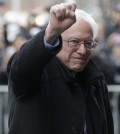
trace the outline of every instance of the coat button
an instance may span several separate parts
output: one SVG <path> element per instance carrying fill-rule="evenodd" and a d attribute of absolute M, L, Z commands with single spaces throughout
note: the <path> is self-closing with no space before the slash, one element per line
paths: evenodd
<path fill-rule="evenodd" d="M 72 126 L 72 130 L 73 134 L 76 134 L 77 133 L 76 126 Z"/>

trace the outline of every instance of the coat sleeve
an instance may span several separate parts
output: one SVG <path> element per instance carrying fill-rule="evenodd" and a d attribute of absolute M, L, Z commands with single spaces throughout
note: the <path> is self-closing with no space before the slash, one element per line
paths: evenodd
<path fill-rule="evenodd" d="M 27 94 L 27 93 L 34 89 L 37 89 L 38 85 L 40 82 L 40 80 L 42 73 L 43 70 L 46 66 L 56 54 L 55 53 L 51 53 L 45 48 L 44 39 L 44 30 L 42 31 L 36 35 L 22 46 L 20 50 L 11 58 L 8 64 L 8 70 L 7 72 L 9 84 L 12 86 L 13 91 L 15 95 L 15 97 L 19 97 L 19 96 Z M 61 36 L 60 38 L 60 44 L 61 42 Z M 57 52 L 59 52 L 58 50 Z M 59 49 L 60 51 L 60 48 Z"/>

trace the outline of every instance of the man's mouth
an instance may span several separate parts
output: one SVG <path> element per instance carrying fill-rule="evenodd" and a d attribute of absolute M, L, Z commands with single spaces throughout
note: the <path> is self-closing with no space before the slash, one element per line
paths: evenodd
<path fill-rule="evenodd" d="M 72 57 L 72 59 L 77 60 L 79 61 L 84 60 L 84 61 L 88 59 L 84 57 Z"/>

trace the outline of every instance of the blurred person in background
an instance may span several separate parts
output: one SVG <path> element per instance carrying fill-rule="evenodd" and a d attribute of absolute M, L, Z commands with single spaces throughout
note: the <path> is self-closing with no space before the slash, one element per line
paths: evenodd
<path fill-rule="evenodd" d="M 4 79 L 5 80 L 5 82 L 7 77 L 4 77 L 2 70 L 1 72 L 2 69 L 3 68 L 1 68 L 4 55 L 6 46 L 4 39 L 5 41 L 4 34 L 4 30 L 5 30 L 3 25 L 1 25 L 0 28 L 0 84 L 3 84 Z M 5 75 L 7 76 L 7 74 Z M 1 78 L 2 78 L 2 79 L 1 80 Z"/>
<path fill-rule="evenodd" d="M 3 40 L 0 39 L 0 66 L 1 66 L 4 53 L 5 48 Z"/>
<path fill-rule="evenodd" d="M 76 9 L 76 3 L 62 3 L 57 5 L 52 6 L 50 10 L 50 18 L 49 23 L 46 28 L 41 31 L 37 34 L 31 39 L 23 45 L 22 45 L 21 49 L 14 54 L 9 61 L 7 70 L 9 82 L 9 104 L 10 108 L 9 119 L 9 134 L 113 134 L 113 122 L 110 105 L 108 91 L 104 76 L 100 70 L 94 63 L 91 59 L 91 57 L 97 44 L 94 39 L 95 39 L 97 31 L 97 25 L 94 19 L 88 14 L 82 10 Z"/>
<path fill-rule="evenodd" d="M 94 54 L 93 59 L 99 67 L 103 72 L 104 73 L 107 84 L 112 84 L 114 83 L 113 76 L 114 72 L 115 74 L 116 66 L 113 59 L 114 55 L 113 52 L 114 54 L 113 50 L 114 51 L 112 46 L 114 45 L 115 47 L 114 43 L 115 45 L 118 39 L 119 41 L 119 36 L 117 36 L 120 32 L 120 3 L 117 3 L 113 5 L 112 11 L 110 15 L 105 21 L 106 22 L 98 23 L 99 25 L 99 32 L 97 36 L 96 40 L 98 43 L 99 44 Z"/>
<path fill-rule="evenodd" d="M 107 43 L 111 50 L 111 52 L 109 56 L 110 57 L 110 61 L 109 62 L 114 65 L 114 67 L 112 75 L 112 80 L 110 84 L 120 84 L 120 33 L 113 33 L 110 35 L 109 36 L 107 40 Z"/>
<path fill-rule="evenodd" d="M 29 39 L 41 30 L 41 27 L 36 24 L 35 20 L 37 16 L 37 14 L 34 14 L 36 15 L 30 13 L 28 17 L 26 17 L 26 23 L 21 24 L 20 22 L 20 24 L 17 22 L 7 22 L 3 25 L 2 30 L 0 28 L 0 32 L 1 31 L 3 32 L 1 33 L 3 37 L 1 44 L 3 43 L 4 48 L 1 48 L 0 51 L 0 84 L 3 85 L 7 85 L 8 83 L 6 71 L 7 65 L 9 59 L 12 55 L 14 53 L 19 50 L 19 49 L 24 42 Z M 45 25 L 46 24 L 41 25 L 44 27 Z"/>
<path fill-rule="evenodd" d="M 15 40 L 11 43 L 12 44 L 4 48 L 3 53 L 2 51 L 3 54 L 2 55 L 0 69 L 0 84 L 3 85 L 7 85 L 8 84 L 7 73 L 7 65 L 10 58 L 15 52 L 19 50 L 23 43 L 25 43 L 29 38 L 28 34 L 27 36 L 26 33 L 22 32 L 21 32 L 17 35 L 16 36 Z"/>
<path fill-rule="evenodd" d="M 41 29 L 42 29 L 40 25 L 39 27 L 36 23 L 37 14 L 31 13 L 28 18 L 28 25 L 29 33 L 31 36 L 31 37 L 38 33 L 38 31 L 39 33 Z M 39 21 L 40 23 L 40 20 Z M 44 25 L 45 27 L 45 24 Z"/>
<path fill-rule="evenodd" d="M 106 20 L 105 31 L 105 36 L 106 40 L 109 36 L 109 35 L 115 32 L 120 33 L 120 2 L 118 3 L 116 3 L 113 7 L 112 11 L 109 18 Z"/>
<path fill-rule="evenodd" d="M 116 84 L 114 85 L 119 84 L 120 84 L 120 46 L 119 48 L 120 44 L 120 33 L 115 33 L 115 32 L 111 34 L 110 34 L 107 39 L 106 41 L 106 45 L 101 50 L 98 46 L 97 52 L 96 50 L 93 57 L 93 59 L 100 68 L 104 73 L 106 80 L 107 84 L 111 85 Z"/>
<path fill-rule="evenodd" d="M 102 71 L 104 73 L 105 79 L 107 83 L 107 84 L 111 84 L 113 77 L 114 70 L 115 66 L 114 65 L 111 61 L 110 57 L 111 53 L 111 49 L 110 45 L 107 44 L 105 37 L 105 25 L 103 21 L 98 21 L 98 33 L 96 39 L 95 39 L 99 45 L 97 47 L 94 52 L 94 54 L 92 58 L 92 59 Z"/>

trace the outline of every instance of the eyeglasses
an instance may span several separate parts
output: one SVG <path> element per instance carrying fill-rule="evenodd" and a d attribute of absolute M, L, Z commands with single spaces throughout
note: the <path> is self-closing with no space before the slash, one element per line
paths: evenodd
<path fill-rule="evenodd" d="M 84 44 L 85 48 L 91 50 L 93 49 L 98 45 L 95 41 L 91 40 L 82 41 L 82 42 L 74 39 L 70 40 L 66 41 L 68 40 L 61 39 L 64 41 L 68 44 L 68 46 L 72 48 L 77 48 L 75 49 L 80 48 L 78 47 L 82 44 Z"/>

